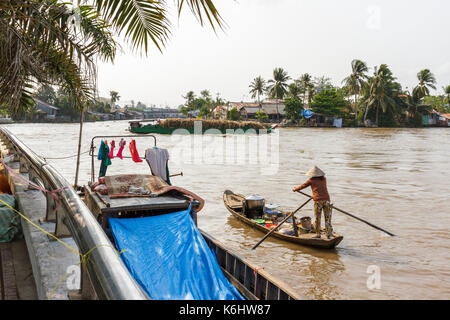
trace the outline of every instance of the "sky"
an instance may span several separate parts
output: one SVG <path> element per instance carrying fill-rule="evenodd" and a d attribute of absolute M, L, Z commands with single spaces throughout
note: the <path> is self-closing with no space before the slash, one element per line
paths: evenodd
<path fill-rule="evenodd" d="M 437 93 L 442 94 L 442 87 L 450 84 L 450 1 L 446 0 L 292 0 L 215 0 L 215 4 L 227 24 L 225 30 L 215 32 L 208 26 L 202 27 L 186 7 L 179 18 L 172 12 L 172 36 L 161 54 L 155 46 L 146 57 L 133 51 L 124 43 L 113 64 L 100 62 L 98 72 L 98 87 L 100 96 L 108 97 L 111 90 L 118 91 L 121 98 L 118 104 L 125 104 L 132 100 L 150 105 L 174 107 L 184 103 L 183 95 L 192 89 L 198 96 L 201 90 L 208 89 L 214 98 L 218 92 L 223 99 L 230 101 L 252 101 L 249 91 L 249 85 L 254 78 L 260 75 L 266 80 L 270 79 L 274 68 L 281 67 L 287 71 L 291 78 L 298 79 L 304 72 L 316 77 L 325 76 L 331 78 L 334 85 L 342 85 L 342 81 L 351 71 L 351 60 L 358 59 L 365 61 L 372 71 L 374 66 L 386 63 L 402 85 L 410 90 L 417 84 L 417 72 L 428 67 L 435 75 L 437 80 Z"/>

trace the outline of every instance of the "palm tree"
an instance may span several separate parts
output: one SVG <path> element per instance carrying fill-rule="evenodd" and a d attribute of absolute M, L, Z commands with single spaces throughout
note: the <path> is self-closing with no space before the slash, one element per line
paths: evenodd
<path fill-rule="evenodd" d="M 309 104 L 312 99 L 312 89 L 314 88 L 314 84 L 312 78 L 312 76 L 307 73 L 305 73 L 300 77 L 299 81 L 302 87 L 302 90 L 304 94 L 303 101 L 303 103 L 307 102 L 308 107 L 309 105 Z"/>
<path fill-rule="evenodd" d="M 376 109 L 376 124 L 378 127 L 379 111 L 380 107 L 384 113 L 389 108 L 395 109 L 395 102 L 393 98 L 389 95 L 389 86 L 394 79 L 390 70 L 384 63 L 379 68 L 375 67 L 374 77 L 370 78 L 368 84 L 367 83 L 368 95 L 366 109 L 364 119 L 366 122 L 367 114 L 369 109 L 375 107 Z"/>
<path fill-rule="evenodd" d="M 147 55 L 151 42 L 161 51 L 165 45 L 170 33 L 170 24 L 168 16 L 169 5 L 167 1 L 129 0 L 84 0 L 81 8 L 73 8 L 64 0 L 5 0 L 0 2 L 0 104 L 7 104 L 13 112 L 32 104 L 30 95 L 35 83 L 60 85 L 65 87 L 75 101 L 75 107 L 85 106 L 91 103 L 94 95 L 96 74 L 95 59 L 99 57 L 107 61 L 114 61 L 117 44 L 113 36 L 122 37 L 135 50 L 140 50 Z M 214 28 L 223 26 L 223 20 L 211 0 L 180 0 L 176 2 L 178 14 L 181 14 L 182 8 L 188 6 L 202 25 L 207 21 Z M 79 23 L 72 26 L 73 16 Z"/>
<path fill-rule="evenodd" d="M 303 92 L 304 92 L 301 86 L 298 81 L 294 81 L 293 83 L 289 84 L 288 89 L 288 96 L 298 99 L 300 94 Z"/>
<path fill-rule="evenodd" d="M 442 88 L 447 96 L 447 102 L 449 105 L 450 107 L 450 85 L 447 86 Z"/>
<path fill-rule="evenodd" d="M 342 81 L 348 89 L 350 93 L 355 96 L 354 106 L 355 118 L 355 122 L 358 117 L 358 104 L 357 106 L 358 97 L 364 84 L 366 79 L 367 79 L 366 72 L 368 72 L 368 68 L 365 62 L 361 61 L 362 60 L 354 59 L 351 64 L 352 69 L 352 73 Z"/>
<path fill-rule="evenodd" d="M 253 95 L 250 96 L 253 98 L 257 97 L 257 101 L 261 109 L 261 103 L 260 96 L 263 95 L 266 90 L 266 83 L 264 79 L 260 76 L 259 76 L 255 78 L 250 85 L 249 84 L 250 89 L 249 93 Z"/>
<path fill-rule="evenodd" d="M 114 108 L 115 103 L 120 100 L 120 97 L 118 92 L 116 91 L 110 91 L 110 95 L 111 99 L 110 97 L 111 106 L 113 106 Z"/>
<path fill-rule="evenodd" d="M 195 93 L 192 91 L 188 91 L 185 96 L 181 96 L 185 99 L 186 99 L 186 104 L 191 110 L 193 106 L 193 102 L 195 99 Z"/>
<path fill-rule="evenodd" d="M 419 83 L 413 90 L 413 95 L 417 97 L 419 100 L 426 96 L 428 96 L 430 92 L 429 93 L 429 88 L 436 89 L 435 85 L 436 81 L 434 74 L 428 69 L 425 69 L 420 71 L 417 75 L 418 81 L 419 79 Z"/>
<path fill-rule="evenodd" d="M 268 88 L 269 96 L 278 100 L 283 99 L 287 92 L 287 81 L 291 79 L 290 78 L 285 70 L 281 68 L 275 68 L 273 71 L 273 78 L 268 81 L 269 85 Z M 279 120 L 279 116 L 278 103 L 277 105 L 277 116 Z"/>
<path fill-rule="evenodd" d="M 208 101 L 211 100 L 211 95 L 209 91 L 210 90 L 204 89 L 206 90 L 202 90 L 200 93 L 200 94 L 204 100 Z"/>
<path fill-rule="evenodd" d="M 65 0 L 7 0 L 0 3 L 0 105 L 6 104 L 14 114 L 32 106 L 31 92 L 35 83 L 61 85 L 73 100 L 75 108 L 81 109 L 79 143 L 75 185 L 77 184 L 82 127 L 84 111 L 94 100 L 96 72 L 95 59 L 99 57 L 107 61 L 114 61 L 117 44 L 112 35 L 121 36 L 136 50 L 141 50 L 147 55 L 150 41 L 161 51 L 165 45 L 170 32 L 168 14 L 168 2 L 164 1 L 132 0 L 85 0 L 80 8 L 70 8 Z M 214 30 L 216 25 L 222 28 L 223 20 L 211 0 L 180 0 L 176 2 L 179 16 L 185 2 L 202 25 L 207 20 Z M 77 23 L 74 27 L 70 23 L 75 15 Z"/>

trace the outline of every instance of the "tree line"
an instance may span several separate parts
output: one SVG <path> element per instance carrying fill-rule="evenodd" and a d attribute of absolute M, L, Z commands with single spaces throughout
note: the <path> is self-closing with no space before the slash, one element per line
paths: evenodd
<path fill-rule="evenodd" d="M 411 92 L 403 88 L 386 63 L 375 67 L 371 74 L 366 62 L 356 59 L 351 62 L 351 73 L 343 79 L 341 87 L 334 86 L 328 77 L 319 77 L 313 78 L 310 74 L 306 73 L 293 80 L 283 68 L 274 68 L 273 73 L 273 78 L 267 81 L 260 76 L 256 77 L 250 84 L 250 94 L 259 104 L 263 96 L 272 99 L 285 100 L 285 111 L 287 116 L 292 119 L 299 119 L 304 108 L 308 108 L 315 112 L 327 115 L 338 116 L 348 120 L 347 124 L 360 126 L 373 124 L 383 126 L 396 126 L 402 123 L 411 126 L 420 126 L 422 114 L 433 109 L 439 112 L 450 113 L 449 103 L 450 99 L 450 85 L 442 88 L 442 94 L 435 96 L 430 95 L 430 89 L 436 89 L 436 79 L 433 73 L 428 69 L 423 69 L 417 73 L 417 84 Z"/>

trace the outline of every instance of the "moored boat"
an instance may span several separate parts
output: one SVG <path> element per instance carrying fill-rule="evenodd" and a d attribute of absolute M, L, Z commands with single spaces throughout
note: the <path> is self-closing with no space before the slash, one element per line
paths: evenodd
<path fill-rule="evenodd" d="M 197 227 L 197 214 L 203 206 L 203 200 L 185 189 L 169 186 L 157 187 L 151 181 L 156 179 L 161 186 L 162 182 L 150 175 L 121 175 L 117 176 L 106 176 L 84 187 L 84 200 L 116 248 L 129 271 L 151 299 L 246 299 L 295 300 L 299 298 L 290 287 L 267 272 L 238 256 L 215 239 Z M 150 195 L 131 195 L 131 186 L 141 188 L 143 184 L 131 184 L 132 181 L 144 181 L 146 186 L 152 189 Z M 101 194 L 98 187 L 103 179 L 107 190 Z M 90 155 L 94 160 L 94 145 L 92 141 Z M 115 189 L 122 190 L 121 194 L 116 193 Z"/>
<path fill-rule="evenodd" d="M 171 134 L 178 130 L 182 129 L 186 131 L 190 134 L 199 133 L 217 133 L 226 134 L 234 131 L 232 130 L 241 130 L 245 132 L 249 130 L 255 130 L 255 134 L 266 133 L 270 133 L 274 129 L 273 125 L 268 127 L 260 123 L 252 121 L 240 121 L 218 120 L 180 119 L 166 119 L 164 120 L 149 119 L 145 120 L 134 120 L 129 122 L 130 124 L 129 131 L 133 133 L 144 134 Z M 198 127 L 194 126 L 197 121 Z M 144 123 L 149 122 L 148 125 Z"/>
<path fill-rule="evenodd" d="M 245 197 L 242 195 L 236 194 L 229 190 L 226 190 L 223 195 L 223 201 L 225 206 L 230 213 L 239 220 L 244 223 L 264 233 L 272 232 L 272 228 L 277 226 L 277 222 L 272 220 L 270 224 L 266 223 L 265 219 L 254 219 L 258 216 L 250 217 L 245 216 Z M 296 228 L 298 228 L 298 236 L 294 234 L 286 234 L 279 231 L 273 231 L 272 236 L 282 240 L 301 245 L 329 249 L 336 247 L 343 239 L 344 236 L 334 233 L 334 236 L 329 239 L 324 235 L 319 238 L 314 238 L 315 234 L 310 228 L 305 228 L 300 224 L 296 224 Z M 278 221 L 281 221 L 283 217 L 287 217 L 288 213 L 280 211 Z M 287 222 L 284 224 L 288 225 Z M 296 231 L 293 230 L 292 233 Z"/>

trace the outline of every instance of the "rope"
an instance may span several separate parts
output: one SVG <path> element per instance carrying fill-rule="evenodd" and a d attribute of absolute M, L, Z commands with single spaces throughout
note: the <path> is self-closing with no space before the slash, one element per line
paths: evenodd
<path fill-rule="evenodd" d="M 46 160 L 59 160 L 66 159 L 78 156 L 78 154 L 73 155 L 64 157 L 46 157 L 42 156 L 43 159 Z M 91 150 L 87 150 L 87 151 L 80 153 L 80 155 L 88 153 Z"/>

